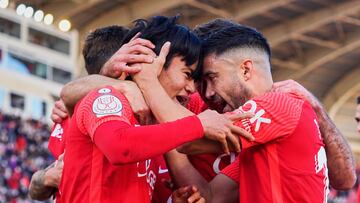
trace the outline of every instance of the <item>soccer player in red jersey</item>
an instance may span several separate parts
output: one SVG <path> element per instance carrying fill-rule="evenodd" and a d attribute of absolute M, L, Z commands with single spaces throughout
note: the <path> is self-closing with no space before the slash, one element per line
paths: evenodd
<path fill-rule="evenodd" d="M 71 121 L 71 125 L 66 142 L 66 151 L 64 161 L 64 174 L 61 185 L 62 201 L 67 202 L 149 202 L 151 198 L 152 172 L 148 170 L 151 158 L 160 155 L 173 148 L 184 143 L 205 136 L 220 141 L 227 147 L 227 139 L 235 139 L 229 130 L 236 132 L 240 129 L 233 126 L 228 118 L 237 116 L 226 116 L 218 114 L 213 111 L 207 111 L 196 116 L 190 116 L 176 121 L 158 125 L 142 126 L 136 127 L 137 123 L 128 101 L 124 96 L 111 87 L 105 87 L 91 92 L 77 104 Z M 165 63 L 165 69 L 159 76 L 170 97 L 174 98 L 180 94 L 188 94 L 195 90 L 191 76 L 196 64 L 200 51 L 200 40 L 186 28 L 175 24 L 175 18 L 155 17 L 141 32 L 141 36 L 147 36 L 153 40 L 158 39 L 157 43 L 162 44 L 168 39 L 171 43 L 171 49 L 169 43 L 165 43 L 160 53 L 160 45 L 155 48 L 155 53 L 160 54 L 156 59 Z M 181 84 L 187 84 L 181 90 L 173 91 Z M 144 25 L 144 21 L 138 21 L 139 26 Z M 177 84 L 172 79 L 176 74 Z M 181 128 L 181 126 L 191 126 L 188 128 Z M 165 138 L 168 142 L 162 142 Z M 171 85 L 166 83 L 172 81 Z M 165 52 L 169 50 L 169 55 Z M 217 125 L 213 125 L 216 120 Z"/>
<path fill-rule="evenodd" d="M 253 29 L 239 25 L 226 28 L 210 36 L 205 42 L 205 57 L 203 74 L 204 74 L 205 85 L 203 94 L 209 106 L 223 112 L 234 110 L 253 113 L 255 117 L 236 123 L 255 135 L 255 141 L 250 142 L 240 137 L 243 150 L 238 157 L 238 161 L 226 168 L 223 173 L 215 177 L 209 184 L 199 176 L 193 176 L 190 181 L 203 188 L 209 201 L 218 202 L 225 202 L 229 193 L 235 193 L 239 187 L 240 202 L 326 202 L 328 185 L 326 153 L 320 132 L 316 115 L 310 104 L 294 94 L 280 93 L 268 93 L 272 87 L 272 79 L 270 71 L 270 49 L 262 35 Z M 146 73 L 142 71 L 144 83 L 137 81 L 158 120 L 170 120 L 179 115 L 177 109 L 165 96 L 161 87 L 156 80 L 155 74 L 150 71 Z M 216 146 L 211 143 L 203 143 L 202 147 L 207 148 L 206 152 L 216 152 Z M 159 113 L 167 110 L 167 114 L 158 115 Z M 163 105 L 153 105 L 161 102 Z"/>
<path fill-rule="evenodd" d="M 193 161 L 193 165 L 197 168 L 198 168 L 202 175 L 208 179 L 208 180 L 215 176 L 217 171 L 219 170 L 214 170 L 217 168 L 216 165 L 218 162 L 217 156 L 209 155 L 211 156 L 205 155 L 207 156 L 201 157 L 198 159 L 203 161 Z M 338 179 L 330 183 L 337 185 L 333 187 L 344 188 L 349 187 L 347 183 L 345 184 L 341 183 L 341 182 L 345 182 L 340 178 L 345 176 L 341 175 L 342 172 L 344 175 L 345 174 L 352 170 L 350 169 L 348 170 L 341 170 L 341 173 L 340 173 L 335 172 L 335 170 L 330 170 L 330 176 L 332 171 L 335 175 L 331 176 L 334 177 Z M 287 82 L 278 83 L 280 84 L 277 89 L 285 89 L 287 92 L 289 89 L 294 90 L 298 93 L 304 94 L 304 90 L 298 91 L 299 86 L 300 85 Z M 326 149 L 326 150 L 335 148 L 336 149 L 344 149 L 344 144 L 335 139 L 330 137 L 331 136 L 324 136 L 325 138 L 325 142 L 328 142 L 335 141 L 336 144 L 329 147 L 329 144 Z M 194 108 L 195 108 L 195 113 L 197 108 L 199 109 L 203 108 L 198 106 L 202 106 L 200 105 L 196 106 L 199 102 L 195 102 L 195 107 L 189 107 L 189 109 Z M 346 153 L 340 155 L 345 158 L 339 159 L 341 162 L 346 159 Z M 330 154 L 330 157 L 340 157 L 338 156 L 331 156 L 332 155 L 334 155 L 333 150 L 330 150 L 329 154 Z M 341 169 L 345 165 L 342 163 L 341 164 L 337 164 L 337 166 L 342 166 L 335 169 Z M 330 162 L 329 166 L 333 166 L 335 162 L 331 161 Z M 220 166 L 220 170 L 224 166 L 224 162 L 220 162 L 222 166 Z M 323 123 L 325 122 L 320 122 L 320 126 L 327 126 Z M 350 177 L 348 178 L 346 182 L 352 182 Z M 324 128 L 327 130 L 332 129 L 327 127 L 328 128 Z M 189 103 L 191 103 L 192 99 L 191 98 Z M 305 89 L 305 94 L 307 94 L 307 92 Z M 222 156 L 218 157 L 222 159 Z M 205 174 L 204 171 L 208 171 Z M 331 132 L 331 133 L 336 134 L 336 131 L 335 133 Z M 337 181 L 338 180 L 340 180 L 340 183 Z M 205 169 L 210 169 L 208 170 L 203 170 Z M 326 134 L 326 130 L 325 132 L 324 134 Z M 345 152 L 347 151 L 346 149 Z M 198 163 L 200 164 L 195 164 Z"/>
<path fill-rule="evenodd" d="M 230 163 L 228 159 L 223 162 L 224 158 L 229 158 L 221 154 L 215 155 L 210 155 L 212 154 L 207 155 L 195 156 L 190 156 L 190 160 L 193 164 L 207 180 L 211 180 L 215 176 L 217 172 L 225 166 Z M 200 103 L 198 97 L 194 97 L 194 100 L 191 95 L 190 101 L 188 106 L 194 113 L 199 112 L 199 109 L 203 109 L 203 103 L 200 98 Z M 299 85 L 295 85 L 291 83 L 286 83 L 285 90 L 293 89 L 297 90 Z M 213 21 L 208 24 L 213 27 L 212 31 L 219 29 L 218 24 Z M 228 22 L 220 19 L 214 21 L 219 21 L 222 26 L 224 26 L 224 21 L 226 26 L 230 24 Z M 340 149 L 344 147 L 342 143 L 337 143 L 336 149 Z M 329 136 L 325 137 L 325 141 L 328 140 L 332 141 Z M 340 173 L 336 173 L 338 177 L 342 177 Z M 345 175 L 348 170 L 342 170 Z M 284 86 L 285 83 L 281 83 L 280 86 Z M 297 91 L 303 94 L 304 94 L 304 91 Z M 235 159 L 231 155 L 231 160 Z M 331 161 L 330 166 L 334 165 Z M 330 155 L 335 153 L 331 152 Z M 339 187 L 344 187 L 344 185 L 340 186 Z M 230 23 L 231 26 L 234 23 Z M 204 27 L 198 27 L 203 29 Z M 206 29 L 205 32 L 209 32 Z M 279 89 L 285 89 L 283 87 Z M 342 158 L 337 160 L 343 160 Z M 307 92 L 305 89 L 305 94 Z M 340 166 L 336 168 L 341 168 Z M 349 180 L 351 183 L 351 179 L 349 179 Z M 319 124 L 322 126 L 322 123 Z M 195 157 L 196 159 L 192 158 Z M 343 166 L 344 164 L 340 165 Z M 341 155 L 344 156 L 346 155 Z M 340 156 L 335 156 L 338 157 Z M 220 163 L 220 168 L 219 166 Z M 330 173 L 331 175 L 331 170 Z M 332 176 L 335 177 L 337 176 Z M 163 184 L 158 184 L 161 185 Z"/>
<path fill-rule="evenodd" d="M 315 110 L 319 119 L 320 129 L 326 145 L 325 148 L 328 155 L 328 162 L 330 181 L 332 187 L 340 189 L 347 189 L 353 186 L 355 180 L 354 171 L 354 164 L 352 154 L 346 140 L 330 119 L 321 104 L 313 95 L 300 85 L 293 81 L 289 80 L 287 81 L 278 82 L 274 84 L 273 91 L 284 92 L 294 92 L 310 102 Z M 209 181 L 222 169 L 234 160 L 234 154 L 228 155 L 219 152 L 217 153 L 188 155 L 188 160 L 185 156 L 178 155 L 174 157 L 180 161 L 183 168 L 188 167 L 188 168 L 195 167 L 204 178 Z M 232 26 L 237 24 L 231 21 L 224 19 L 216 19 L 214 20 L 199 26 L 195 29 L 196 33 L 203 39 L 205 39 L 210 35 L 226 27 Z M 200 143 L 200 145 L 186 145 L 181 147 L 180 151 L 195 152 L 205 146 Z M 180 170 L 176 170 L 179 172 L 175 178 L 182 180 L 179 184 L 182 185 L 192 184 L 188 182 L 182 177 L 184 177 L 191 173 L 185 173 Z M 192 108 L 194 109 L 199 109 L 203 108 L 201 102 L 191 102 L 199 105 Z M 173 167 L 172 170 L 176 169 L 180 167 Z M 190 161 L 191 162 L 186 165 L 185 163 Z M 227 202 L 232 201 L 229 198 Z M 237 199 L 236 196 L 232 199 Z"/>
<path fill-rule="evenodd" d="M 32 177 L 29 189 L 30 198 L 38 200 L 44 200 L 49 198 L 56 192 L 56 202 L 60 202 L 60 195 L 57 191 L 60 182 L 62 170 L 62 157 L 58 158 L 64 153 L 65 145 L 65 139 L 70 121 L 66 108 L 61 100 L 58 100 L 55 104 L 51 117 L 55 124 L 50 135 L 48 147 L 51 153 L 57 161 L 44 170 L 37 171 Z M 101 68 L 110 57 L 121 47 L 123 38 L 128 31 L 128 29 L 120 26 L 109 26 L 107 27 L 99 28 L 92 32 L 87 36 L 83 50 L 83 55 L 84 57 L 86 70 L 88 74 L 99 74 Z M 147 62 L 146 58 L 139 58 L 139 54 L 134 56 L 137 57 L 137 62 Z M 129 88 L 125 83 L 123 88 L 118 88 L 127 96 L 129 96 L 125 90 L 125 88 Z M 132 106 L 134 112 L 141 103 L 136 105 L 138 106 Z M 123 54 L 128 54 L 127 50 L 122 49 Z"/>

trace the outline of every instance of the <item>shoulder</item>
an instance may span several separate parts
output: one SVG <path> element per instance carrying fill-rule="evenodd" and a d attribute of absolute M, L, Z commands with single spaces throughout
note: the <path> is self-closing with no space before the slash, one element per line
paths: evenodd
<path fill-rule="evenodd" d="M 297 124 L 300 118 L 303 111 L 305 101 L 293 94 L 279 93 L 267 93 L 259 97 L 256 97 L 251 100 L 247 101 L 243 106 L 239 108 L 239 112 L 249 112 L 255 115 L 249 120 L 248 125 L 253 126 L 255 132 L 263 132 L 267 131 L 274 135 L 274 130 L 278 131 L 277 135 L 278 134 L 284 135 L 291 131 Z"/>
<path fill-rule="evenodd" d="M 117 91 L 112 87 L 110 86 L 106 86 L 106 87 L 95 89 L 90 92 L 83 98 L 79 104 L 78 109 L 82 109 L 86 108 L 90 110 L 98 117 L 109 115 L 111 115 L 122 114 L 125 110 L 127 114 L 131 112 L 132 112 L 129 102 L 123 94 Z"/>
<path fill-rule="evenodd" d="M 265 94 L 258 97 L 256 97 L 246 102 L 242 107 L 244 111 L 255 111 L 255 110 L 260 108 L 265 110 L 266 111 L 274 113 L 277 112 L 279 113 L 284 112 L 297 112 L 297 113 L 301 112 L 302 107 L 305 102 L 306 101 L 294 94 L 288 93 L 287 93 L 270 92 Z"/>
<path fill-rule="evenodd" d="M 77 105 L 74 115 L 78 126 L 85 126 L 87 130 L 87 128 L 91 128 L 90 126 L 96 123 L 100 123 L 106 120 L 113 119 L 117 120 L 120 118 L 127 121 L 127 123 L 133 123 L 135 120 L 131 107 L 128 101 L 124 95 L 117 91 L 111 86 L 106 86 L 106 87 L 95 89 L 87 94 Z M 79 127 L 82 132 L 88 132 L 83 128 Z"/>

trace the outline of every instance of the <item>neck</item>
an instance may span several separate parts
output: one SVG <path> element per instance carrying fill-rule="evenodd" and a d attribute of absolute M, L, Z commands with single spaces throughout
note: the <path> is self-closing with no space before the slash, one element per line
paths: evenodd
<path fill-rule="evenodd" d="M 258 80 L 260 82 L 255 82 L 257 83 L 252 86 L 251 97 L 251 98 L 258 97 L 272 90 L 273 83 L 272 79 L 266 79 L 262 78 L 264 79 Z"/>

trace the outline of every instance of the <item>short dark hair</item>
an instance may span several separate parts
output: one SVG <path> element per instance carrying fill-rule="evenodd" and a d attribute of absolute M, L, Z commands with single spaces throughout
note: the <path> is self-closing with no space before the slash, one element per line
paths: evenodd
<path fill-rule="evenodd" d="M 204 40 L 203 46 L 204 52 L 204 56 L 206 56 L 213 53 L 217 55 L 223 54 L 225 52 L 235 48 L 255 48 L 259 49 L 263 51 L 268 55 L 270 60 L 271 54 L 270 47 L 265 37 L 259 32 L 253 28 L 238 24 L 237 25 L 229 26 L 214 33 Z"/>
<path fill-rule="evenodd" d="M 84 46 L 82 51 L 85 63 L 85 67 L 89 75 L 90 74 L 99 74 L 102 67 L 111 56 L 121 47 L 123 40 L 127 33 L 128 33 L 129 29 L 121 26 L 113 25 L 111 26 L 99 28 L 92 32 L 87 35 Z"/>
<path fill-rule="evenodd" d="M 200 39 L 204 40 L 208 38 L 211 35 L 225 28 L 233 26 L 239 25 L 239 24 L 231 20 L 223 18 L 217 18 L 206 23 L 198 25 L 194 28 L 194 32 L 197 34 Z"/>
<path fill-rule="evenodd" d="M 358 96 L 357 99 L 357 104 L 360 104 L 360 96 Z"/>
<path fill-rule="evenodd" d="M 124 43 L 128 42 L 134 36 L 139 32 L 141 33 L 139 37 L 141 38 L 150 40 L 155 46 L 154 53 L 159 54 L 162 46 L 167 41 L 171 42 L 170 50 L 167 56 L 166 61 L 164 68 L 167 69 L 171 61 L 175 56 L 181 56 L 185 62 L 186 66 L 190 66 L 194 64 L 199 61 L 201 49 L 201 41 L 193 31 L 187 27 L 178 23 L 179 16 L 170 17 L 160 16 L 154 16 L 149 20 L 139 19 L 135 21 L 135 27 L 130 31 L 128 35 L 124 41 Z M 199 73 L 195 70 L 193 77 Z"/>

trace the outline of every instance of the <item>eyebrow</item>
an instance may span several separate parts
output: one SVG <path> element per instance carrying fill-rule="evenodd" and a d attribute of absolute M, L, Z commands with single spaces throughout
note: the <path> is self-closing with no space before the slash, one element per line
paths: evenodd
<path fill-rule="evenodd" d="M 205 71 L 203 74 L 203 75 L 207 76 L 211 74 L 216 74 L 218 73 L 210 70 L 209 71 Z"/>

